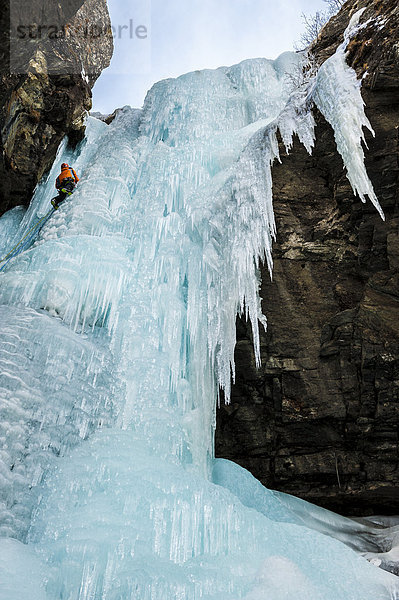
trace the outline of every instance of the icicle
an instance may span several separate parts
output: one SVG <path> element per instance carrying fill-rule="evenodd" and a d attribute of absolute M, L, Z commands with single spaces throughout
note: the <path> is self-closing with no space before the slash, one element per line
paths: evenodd
<path fill-rule="evenodd" d="M 0 438 L 4 443 L 0 458 L 0 533 L 26 541 L 20 563 L 13 561 L 12 545 L 0 539 L 0 578 L 5 577 L 10 587 L 0 586 L 0 600 L 19 600 L 27 595 L 22 583 L 27 572 L 34 572 L 29 598 L 104 600 L 118 598 L 143 600 L 262 599 L 273 589 L 273 600 L 294 594 L 300 600 L 389 600 L 398 583 L 332 537 L 345 526 L 339 518 L 328 516 L 321 534 L 314 524 L 326 515 L 315 514 L 305 503 L 285 505 L 274 493 L 254 485 L 250 475 L 237 466 L 233 473 L 225 466 L 212 475 L 216 400 L 220 385 L 229 399 L 234 360 L 237 312 L 252 323 L 256 362 L 260 362 L 259 322 L 266 326 L 259 295 L 259 264 L 264 260 L 272 270 L 272 243 L 275 233 L 272 199 L 272 164 L 279 159 L 278 132 L 289 149 L 295 133 L 310 152 L 314 141 L 314 124 L 310 109 L 309 89 L 291 90 L 288 74 L 300 68 L 302 57 L 288 52 L 275 61 L 258 59 L 228 68 L 193 73 L 159 83 L 149 92 L 143 111 L 123 108 L 109 127 L 89 118 L 86 143 L 77 156 L 62 148 L 47 182 L 40 186 L 26 215 L 8 215 L 10 234 L 22 235 L 36 215 L 46 213 L 60 160 L 71 162 L 82 179 L 74 193 L 60 208 L 27 251 L 14 259 L 0 276 L 0 366 Z"/>
<path fill-rule="evenodd" d="M 333 128 L 337 148 L 343 159 L 349 181 L 355 194 L 364 202 L 369 198 L 378 211 L 382 219 L 385 219 L 371 182 L 367 174 L 364 162 L 365 158 L 362 143 L 365 143 L 363 128 L 367 128 L 374 136 L 374 132 L 364 110 L 365 105 L 361 95 L 361 81 L 357 79 L 356 72 L 346 64 L 346 50 L 351 38 L 357 33 L 359 20 L 365 9 L 361 9 L 352 17 L 351 21 L 344 34 L 344 41 L 337 50 L 319 69 L 313 94 L 314 101 L 320 111 Z"/>

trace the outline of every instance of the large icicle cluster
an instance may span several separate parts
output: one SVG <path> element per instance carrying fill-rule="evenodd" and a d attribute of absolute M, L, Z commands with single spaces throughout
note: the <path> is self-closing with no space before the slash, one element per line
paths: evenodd
<path fill-rule="evenodd" d="M 344 41 L 338 48 L 335 54 L 321 66 L 318 72 L 313 97 L 318 108 L 333 128 L 338 151 L 342 156 L 347 172 L 347 176 L 355 193 L 359 196 L 362 201 L 366 203 L 366 196 L 370 199 L 380 214 L 384 218 L 383 212 L 377 198 L 370 180 L 365 169 L 362 142 L 365 143 L 363 128 L 367 128 L 370 132 L 374 134 L 372 127 L 364 112 L 364 104 L 361 94 L 361 82 L 357 79 L 355 71 L 346 65 L 346 50 L 351 38 L 355 35 L 359 27 L 359 20 L 365 9 L 360 9 L 352 18 L 349 25 L 344 34 Z"/>
<path fill-rule="evenodd" d="M 313 83 L 292 91 L 292 82 L 304 58 L 288 52 L 275 61 L 256 59 L 228 68 L 191 73 L 153 86 L 141 111 L 124 108 L 110 126 L 90 118 L 85 142 L 74 155 L 63 145 L 47 181 L 39 187 L 28 210 L 17 209 L 0 218 L 0 241 L 4 255 L 48 209 L 60 163 L 71 162 L 82 178 L 76 190 L 45 225 L 30 249 L 11 260 L 0 276 L 1 364 L 0 440 L 0 600 L 125 600 L 239 600 L 282 600 L 290 596 L 300 600 L 390 600 L 399 592 L 395 579 L 358 555 L 376 548 L 377 531 L 266 490 L 241 468 L 213 458 L 213 434 L 218 385 L 229 395 L 234 363 L 236 313 L 245 313 L 252 323 L 256 357 L 260 361 L 258 322 L 267 324 L 260 308 L 258 269 L 262 259 L 272 268 L 272 241 L 275 231 L 272 202 L 272 163 L 279 158 L 278 131 L 289 148 L 295 133 L 310 152 L 314 141 L 314 123 L 310 108 L 314 99 L 332 124 L 355 191 L 373 196 L 362 165 L 361 132 L 364 116 L 357 81 L 342 59 L 342 47 Z M 351 96 L 353 117 L 342 128 L 343 99 L 332 109 L 332 96 L 338 88 Z M 350 156 L 344 151 L 343 134 L 352 148 Z"/>

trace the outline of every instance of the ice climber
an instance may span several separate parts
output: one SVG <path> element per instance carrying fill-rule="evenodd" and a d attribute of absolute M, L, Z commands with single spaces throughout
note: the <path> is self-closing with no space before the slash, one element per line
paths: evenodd
<path fill-rule="evenodd" d="M 66 163 L 62 163 L 61 168 L 61 174 L 57 177 L 55 186 L 58 191 L 58 196 L 52 199 L 51 203 L 55 209 L 58 209 L 60 203 L 65 200 L 66 197 L 72 194 L 77 183 L 78 183 L 79 179 L 74 169 Z"/>

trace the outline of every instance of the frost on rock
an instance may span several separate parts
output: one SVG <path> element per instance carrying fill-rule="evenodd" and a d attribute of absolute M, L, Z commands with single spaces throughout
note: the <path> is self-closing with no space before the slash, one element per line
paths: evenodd
<path fill-rule="evenodd" d="M 213 460 L 213 437 L 218 386 L 222 387 L 228 400 L 234 367 L 236 313 L 245 314 L 252 322 L 256 361 L 260 362 L 258 322 L 266 326 L 259 295 L 259 265 L 264 260 L 272 271 L 272 242 L 275 232 L 272 199 L 272 163 L 279 158 L 278 133 L 289 149 L 296 134 L 310 153 L 315 139 L 311 100 L 332 92 L 321 74 L 314 85 L 292 89 L 292 76 L 302 68 L 302 56 L 287 52 L 275 61 L 257 58 L 229 68 L 197 72 L 156 84 L 147 96 L 143 110 L 121 109 L 110 126 L 89 118 L 86 139 L 75 155 L 62 144 L 49 178 L 37 190 L 28 211 L 14 210 L 0 218 L 0 243 L 3 256 L 48 210 L 61 162 L 73 164 L 81 179 L 75 192 L 46 223 L 30 248 L 11 260 L 0 274 L 0 441 L 0 582 L 0 600 L 19 600 L 26 597 L 26 581 L 17 574 L 32 573 L 31 600 L 176 600 L 265 600 L 279 600 L 292 595 L 301 600 L 391 600 L 398 589 L 395 578 L 367 562 L 358 553 L 373 551 L 374 525 L 356 529 L 337 516 L 266 490 L 240 467 Z M 359 140 L 357 161 L 346 164 L 353 181 L 359 182 L 364 171 Z M 359 84 L 349 76 L 346 90 L 357 98 Z M 340 131 L 342 114 L 331 112 L 335 130 Z M 358 139 L 360 109 L 349 140 Z"/>

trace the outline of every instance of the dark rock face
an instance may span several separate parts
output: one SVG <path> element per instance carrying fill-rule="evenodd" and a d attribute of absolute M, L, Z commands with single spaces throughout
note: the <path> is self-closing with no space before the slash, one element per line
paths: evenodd
<path fill-rule="evenodd" d="M 399 505 L 399 189 L 399 11 L 396 0 L 349 2 L 325 28 L 313 50 L 320 63 L 334 52 L 353 12 L 366 6 L 361 23 L 377 18 L 360 31 L 350 45 L 348 61 L 364 79 L 362 92 L 376 136 L 367 135 L 367 169 L 386 216 L 384 223 L 370 203 L 364 205 L 354 197 L 335 146 L 331 127 L 317 113 L 316 146 L 311 158 L 299 144 L 274 169 L 274 202 L 278 235 L 274 250 L 274 273 L 272 282 L 265 268 L 262 274 L 262 296 L 269 329 L 262 337 L 262 369 L 255 369 L 250 329 L 245 322 L 239 322 L 236 354 L 237 378 L 230 405 L 219 409 L 216 442 L 216 454 L 241 463 L 268 487 L 291 493 L 326 507 L 346 514 L 397 513 Z"/>
<path fill-rule="evenodd" d="M 84 136 L 84 115 L 91 107 L 91 88 L 103 69 L 109 64 L 112 55 L 113 45 L 106 0 L 64 0 L 59 3 L 46 3 L 42 0 L 32 0 L 28 5 L 22 0 L 0 0 L 2 42 L 0 48 L 1 61 L 0 124 L 1 133 L 0 146 L 0 214 L 17 205 L 28 205 L 34 187 L 53 162 L 60 141 L 67 134 L 71 144 L 76 145 Z M 83 28 L 91 26 L 101 27 L 102 35 L 92 36 Z M 57 39 L 49 42 L 48 31 L 57 31 Z M 19 40 L 18 25 L 24 37 Z M 38 34 L 40 25 L 44 33 Z"/>

